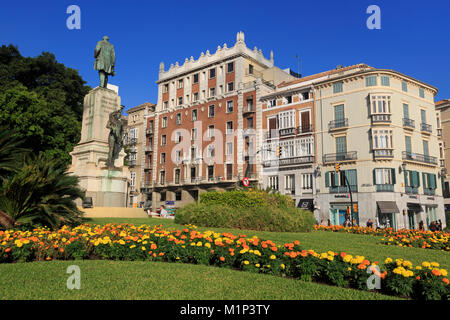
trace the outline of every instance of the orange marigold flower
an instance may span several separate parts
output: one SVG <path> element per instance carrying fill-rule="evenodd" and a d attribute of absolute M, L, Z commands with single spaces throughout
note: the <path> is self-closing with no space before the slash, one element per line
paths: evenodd
<path fill-rule="evenodd" d="M 276 252 L 277 251 L 277 247 L 273 246 L 271 248 L 272 251 Z"/>
<path fill-rule="evenodd" d="M 366 265 L 362 263 L 358 265 L 357 268 L 361 270 L 362 270 L 366 269 Z"/>
<path fill-rule="evenodd" d="M 449 285 L 450 282 L 449 281 L 447 278 L 443 278 L 442 281 L 448 285 Z"/>
<path fill-rule="evenodd" d="M 432 272 L 433 275 L 437 276 L 441 276 L 441 272 L 437 269 L 433 269 Z"/>
<path fill-rule="evenodd" d="M 297 240 L 295 240 L 294 243 L 295 245 L 299 245 L 301 243 Z"/>
<path fill-rule="evenodd" d="M 418 276 L 414 279 L 419 280 L 420 280 L 420 276 Z"/>
<path fill-rule="evenodd" d="M 60 250 L 59 250 L 61 253 L 64 252 L 64 248 L 60 248 Z"/>
<path fill-rule="evenodd" d="M 346 252 L 341 252 L 340 256 L 343 258 L 347 255 Z"/>
<path fill-rule="evenodd" d="M 6 249 L 5 250 L 6 253 L 11 251 L 11 248 L 8 248 Z"/>
<path fill-rule="evenodd" d="M 223 262 L 225 261 L 225 258 L 222 256 L 218 259 Z"/>

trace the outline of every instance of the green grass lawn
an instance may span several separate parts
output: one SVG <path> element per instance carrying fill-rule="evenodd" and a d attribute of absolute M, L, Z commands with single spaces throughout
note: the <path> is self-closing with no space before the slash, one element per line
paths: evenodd
<path fill-rule="evenodd" d="M 336 251 L 344 251 L 353 255 L 363 255 L 371 261 L 376 261 L 383 262 L 387 257 L 396 258 L 401 258 L 409 260 L 414 264 L 419 264 L 423 261 L 436 261 L 444 268 L 450 271 L 450 252 L 446 252 L 437 250 L 392 246 L 379 244 L 379 237 L 367 235 L 350 234 L 335 232 L 316 231 L 309 233 L 295 233 L 265 232 L 220 228 L 215 228 L 199 227 L 198 230 L 213 230 L 223 232 L 230 232 L 236 235 L 243 234 L 250 236 L 255 235 L 266 240 L 269 239 L 279 244 L 300 240 L 302 248 L 315 250 L 318 252 L 325 252 L 329 250 Z M 109 222 L 118 223 L 132 223 L 136 225 L 144 224 L 157 225 L 161 224 L 167 228 L 183 228 L 183 226 L 175 224 L 173 220 L 152 218 L 135 219 L 117 218 L 99 218 L 86 220 L 89 224 L 104 224 Z"/>
<path fill-rule="evenodd" d="M 169 263 L 147 262 L 94 261 L 61 261 L 6 264 L 0 265 L 0 299 L 49 299 L 53 300 L 66 299 L 102 299 L 107 300 L 111 299 L 188 300 L 210 299 L 225 300 L 264 300 L 268 299 L 281 300 L 328 300 L 341 299 L 345 300 L 356 299 L 372 300 L 377 299 L 395 299 L 380 294 L 340 288 L 297 280 L 205 266 Z M 81 272 L 81 289 L 68 290 L 66 284 L 69 275 L 65 272 L 69 265 L 79 265 Z"/>

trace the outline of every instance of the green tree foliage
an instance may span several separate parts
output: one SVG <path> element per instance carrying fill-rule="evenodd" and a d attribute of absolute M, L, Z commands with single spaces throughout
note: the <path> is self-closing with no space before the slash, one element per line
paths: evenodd
<path fill-rule="evenodd" d="M 14 135 L 25 140 L 25 147 L 30 149 L 36 154 L 43 154 L 48 159 L 58 159 L 67 165 L 72 160 L 69 154 L 80 138 L 81 124 L 83 108 L 83 99 L 90 89 L 85 83 L 76 70 L 66 67 L 62 64 L 57 62 L 53 54 L 45 52 L 36 57 L 23 57 L 15 46 L 10 45 L 0 47 L 0 125 L 15 131 Z"/>
<path fill-rule="evenodd" d="M 40 225 L 52 228 L 56 228 L 64 224 L 75 224 L 81 222 L 81 218 L 82 212 L 78 210 L 74 200 L 84 197 L 84 193 L 78 186 L 79 179 L 75 176 L 68 175 L 66 171 L 67 167 L 62 165 L 58 160 L 48 160 L 44 155 L 36 156 L 33 155 L 26 158 L 22 165 L 13 176 L 3 181 L 0 190 L 0 223 L 5 227 L 25 225 L 35 226 Z"/>
<path fill-rule="evenodd" d="M 11 137 L 11 132 L 6 130 L 0 126 L 0 185 L 3 180 L 12 175 L 18 168 L 18 164 L 22 162 L 23 157 L 29 150 L 22 148 L 23 142 L 16 137 Z"/>

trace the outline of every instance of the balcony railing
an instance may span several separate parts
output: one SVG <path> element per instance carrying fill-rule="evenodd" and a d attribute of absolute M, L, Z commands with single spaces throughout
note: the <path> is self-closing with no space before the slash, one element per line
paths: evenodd
<path fill-rule="evenodd" d="M 292 127 L 293 128 L 288 128 L 280 129 L 279 132 L 279 136 L 282 137 L 291 135 L 295 135 L 296 131 L 296 128 Z"/>
<path fill-rule="evenodd" d="M 435 189 L 425 188 L 424 189 L 424 195 L 435 195 Z"/>
<path fill-rule="evenodd" d="M 329 124 L 329 130 L 332 130 L 343 129 L 347 127 L 348 127 L 348 118 L 343 118 L 345 119 L 341 119 L 330 121 Z"/>
<path fill-rule="evenodd" d="M 375 159 L 382 158 L 393 158 L 393 149 L 375 149 L 374 148 L 373 153 Z"/>
<path fill-rule="evenodd" d="M 418 187 L 416 187 L 406 186 L 405 188 L 405 192 L 408 194 L 418 194 Z"/>
<path fill-rule="evenodd" d="M 438 137 L 442 137 L 442 128 L 438 128 L 437 131 L 437 135 Z"/>
<path fill-rule="evenodd" d="M 325 163 L 329 163 L 341 161 L 348 161 L 357 160 L 357 151 L 350 151 L 352 152 L 339 153 L 331 154 L 327 154 L 323 155 L 323 162 Z"/>
<path fill-rule="evenodd" d="M 148 135 L 152 135 L 153 133 L 153 128 L 149 128 L 146 130 L 146 134 Z"/>
<path fill-rule="evenodd" d="M 152 146 L 150 145 L 146 145 L 144 150 L 146 151 L 144 152 L 152 152 Z"/>
<path fill-rule="evenodd" d="M 308 124 L 310 125 L 298 126 L 297 129 L 297 134 L 301 134 L 310 133 L 314 130 L 313 129 L 312 125 Z"/>
<path fill-rule="evenodd" d="M 394 190 L 394 185 L 392 184 L 377 184 L 376 187 L 376 191 L 379 192 L 393 192 Z"/>
<path fill-rule="evenodd" d="M 428 164 L 437 165 L 437 158 L 435 157 L 421 154 L 408 152 L 407 151 L 403 151 L 402 154 L 402 160 L 406 160 L 411 161 L 424 163 Z"/>
<path fill-rule="evenodd" d="M 266 140 L 271 139 L 275 139 L 279 138 L 279 131 L 275 129 L 271 129 L 273 130 L 270 130 L 264 134 L 264 139 Z M 272 131 L 274 132 L 271 132 Z"/>
<path fill-rule="evenodd" d="M 440 167 L 445 167 L 445 159 L 441 159 L 439 160 L 440 164 Z"/>
<path fill-rule="evenodd" d="M 403 118 L 403 127 L 413 129 L 415 128 L 415 121 L 411 119 L 407 118 Z"/>
<path fill-rule="evenodd" d="M 424 123 L 421 123 L 421 131 L 427 133 L 432 133 L 432 126 L 428 124 Z"/>
<path fill-rule="evenodd" d="M 127 140 L 127 144 L 130 145 L 137 144 L 138 140 L 137 138 L 128 138 Z"/>
<path fill-rule="evenodd" d="M 136 160 L 130 160 L 129 162 L 129 166 L 132 167 L 132 166 L 136 166 L 137 162 Z"/>
<path fill-rule="evenodd" d="M 263 166 L 265 167 L 269 167 L 286 166 L 298 164 L 310 163 L 314 162 L 314 156 L 310 155 L 311 156 L 304 156 L 288 158 L 263 161 Z"/>
<path fill-rule="evenodd" d="M 379 123 L 391 123 L 391 114 L 374 114 L 372 115 L 371 116 L 371 120 L 372 124 Z"/>
<path fill-rule="evenodd" d="M 243 107 L 243 114 L 244 116 L 249 115 L 250 115 L 256 112 L 256 108 L 253 104 L 249 104 Z"/>
<path fill-rule="evenodd" d="M 348 193 L 348 191 L 349 191 L 347 186 L 338 186 L 334 187 L 330 187 L 329 189 L 329 193 Z M 353 192 L 358 192 L 358 189 L 356 185 L 351 185 L 350 188 L 353 194 Z"/>

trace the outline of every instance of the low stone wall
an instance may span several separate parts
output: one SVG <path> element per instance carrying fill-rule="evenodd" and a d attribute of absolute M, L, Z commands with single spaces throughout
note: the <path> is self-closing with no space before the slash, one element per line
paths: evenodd
<path fill-rule="evenodd" d="M 84 217 L 91 218 L 147 218 L 147 213 L 141 208 L 136 208 L 114 207 L 100 207 L 88 208 L 84 209 L 80 207 L 78 209 L 84 212 Z"/>

